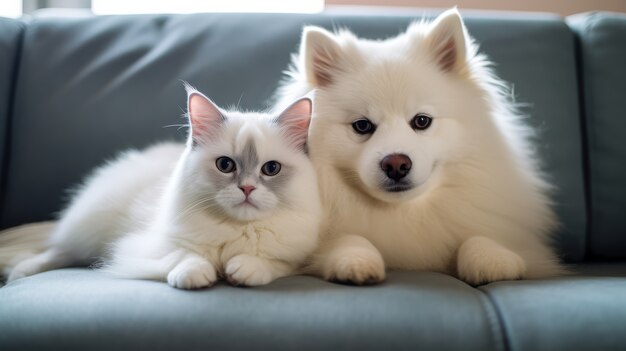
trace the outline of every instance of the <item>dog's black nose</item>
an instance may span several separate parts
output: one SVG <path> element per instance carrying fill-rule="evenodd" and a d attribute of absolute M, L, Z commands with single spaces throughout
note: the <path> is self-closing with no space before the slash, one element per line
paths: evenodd
<path fill-rule="evenodd" d="M 390 179 L 397 181 L 405 177 L 410 171 L 412 164 L 411 159 L 407 155 L 401 154 L 390 154 L 383 158 L 380 164 L 381 168 Z"/>

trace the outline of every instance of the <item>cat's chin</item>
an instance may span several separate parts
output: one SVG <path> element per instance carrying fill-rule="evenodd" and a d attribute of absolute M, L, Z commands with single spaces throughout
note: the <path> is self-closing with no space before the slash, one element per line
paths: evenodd
<path fill-rule="evenodd" d="M 260 209 L 255 205 L 246 202 L 234 206 L 227 210 L 227 213 L 234 219 L 240 221 L 251 221 L 261 219 L 267 216 L 267 212 Z"/>

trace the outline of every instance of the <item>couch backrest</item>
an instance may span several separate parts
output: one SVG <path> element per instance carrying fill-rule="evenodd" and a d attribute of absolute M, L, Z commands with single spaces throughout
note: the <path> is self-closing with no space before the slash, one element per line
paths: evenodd
<path fill-rule="evenodd" d="M 10 123 L 10 116 L 12 105 L 19 49 L 21 42 L 24 27 L 23 23 L 15 20 L 4 18 L 0 18 L 0 194 L 3 194 L 2 188 L 5 183 L 6 161 L 7 147 L 9 147 L 8 136 L 8 130 Z M 2 211 L 2 204 L 0 195 L 0 211 Z"/>
<path fill-rule="evenodd" d="M 152 16 L 114 16 L 66 19 L 45 18 L 35 19 L 27 25 L 19 68 L 11 127 L 9 164 L 1 223 L 5 227 L 48 218 L 61 208 L 66 189 L 81 180 L 90 169 L 124 148 L 141 147 L 158 140 L 183 137 L 184 132 L 163 126 L 185 122 L 179 118 L 185 105 L 185 94 L 179 79 L 187 80 L 223 105 L 237 104 L 245 108 L 264 108 L 298 44 L 302 24 L 317 24 L 328 28 L 347 27 L 364 37 L 381 38 L 392 36 L 404 30 L 410 22 L 420 18 L 421 12 L 401 15 L 280 15 L 212 14 Z M 518 101 L 527 105 L 522 109 L 532 117 L 528 121 L 540 130 L 539 154 L 558 188 L 555 198 L 558 212 L 563 224 L 556 238 L 563 254 L 576 261 L 584 256 L 586 222 L 581 161 L 581 151 L 573 35 L 559 18 L 549 15 L 467 17 L 468 29 L 493 61 L 500 76 L 513 84 Z"/>
<path fill-rule="evenodd" d="M 578 34 L 580 49 L 581 90 L 583 97 L 585 134 L 588 153 L 588 167 L 590 228 L 589 249 L 592 255 L 604 258 L 626 258 L 626 27 L 626 15 L 610 13 L 588 13 L 568 18 L 568 23 Z"/>

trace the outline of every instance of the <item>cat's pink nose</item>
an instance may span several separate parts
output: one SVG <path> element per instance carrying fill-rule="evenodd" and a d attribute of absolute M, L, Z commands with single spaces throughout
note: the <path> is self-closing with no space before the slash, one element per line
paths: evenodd
<path fill-rule="evenodd" d="M 247 185 L 243 186 L 239 186 L 239 187 L 243 192 L 246 198 L 248 198 L 251 192 L 257 188 L 255 187 L 250 185 Z"/>

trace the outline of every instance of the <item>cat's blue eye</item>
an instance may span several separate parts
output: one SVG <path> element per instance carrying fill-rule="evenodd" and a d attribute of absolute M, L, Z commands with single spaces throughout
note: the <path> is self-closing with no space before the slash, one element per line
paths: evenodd
<path fill-rule="evenodd" d="M 231 158 L 223 156 L 216 159 L 216 166 L 218 170 L 224 173 L 230 173 L 234 171 L 235 171 L 236 167 L 235 163 Z"/>
<path fill-rule="evenodd" d="M 275 161 L 268 161 L 263 165 L 261 169 L 262 173 L 268 176 L 274 176 L 279 173 L 281 169 L 281 165 L 279 162 Z"/>

